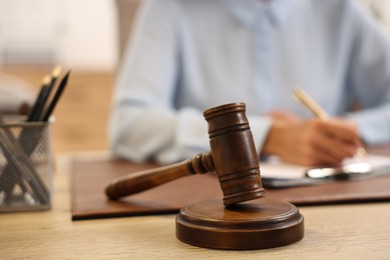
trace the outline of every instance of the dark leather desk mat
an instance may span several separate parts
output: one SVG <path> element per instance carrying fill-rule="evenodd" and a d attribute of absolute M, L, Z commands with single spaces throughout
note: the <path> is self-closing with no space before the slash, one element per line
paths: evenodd
<path fill-rule="evenodd" d="M 185 204 L 205 199 L 222 197 L 222 192 L 216 177 L 211 174 L 197 175 L 182 178 L 144 192 L 121 199 L 117 201 L 112 201 L 106 198 L 104 190 L 108 183 L 114 178 L 156 166 L 151 164 L 139 165 L 123 161 L 111 159 L 81 160 L 74 159 L 71 163 L 71 188 L 72 220 L 119 217 L 142 215 L 177 213 Z M 288 201 L 298 206 L 305 205 L 316 205 L 340 203 L 374 202 L 379 201 L 390 201 L 390 176 L 361 180 L 339 181 L 318 185 L 281 189 L 266 189 L 266 197 Z"/>

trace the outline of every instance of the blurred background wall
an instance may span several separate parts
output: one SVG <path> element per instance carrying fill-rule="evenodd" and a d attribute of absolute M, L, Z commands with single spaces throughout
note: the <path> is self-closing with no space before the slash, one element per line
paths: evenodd
<path fill-rule="evenodd" d="M 0 0 L 0 64 L 6 65 L 62 64 L 67 67 L 84 70 L 111 70 L 116 66 L 117 54 L 116 5 L 115 1 L 105 0 L 12 0 Z"/>
<path fill-rule="evenodd" d="M 62 64 L 67 67 L 83 70 L 114 70 L 118 60 L 118 31 L 117 16 L 119 12 L 126 13 L 134 10 L 117 10 L 117 2 L 136 2 L 140 0 L 32 0 L 0 0 L 0 65 L 37 64 Z M 390 33 L 390 0 L 356 0 L 361 2 L 371 10 L 383 23 Z"/>

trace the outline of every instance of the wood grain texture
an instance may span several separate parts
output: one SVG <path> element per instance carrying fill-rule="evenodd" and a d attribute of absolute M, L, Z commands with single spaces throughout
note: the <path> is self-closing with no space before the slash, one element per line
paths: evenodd
<path fill-rule="evenodd" d="M 0 214 L 0 249 L 3 259 L 181 259 L 238 259 L 238 257 L 248 259 L 373 259 L 388 259 L 390 255 L 390 226 L 387 222 L 390 218 L 390 203 L 377 203 L 303 207 L 298 208 L 305 219 L 305 237 L 297 243 L 283 247 L 263 250 L 237 251 L 213 250 L 195 247 L 183 243 L 175 238 L 175 215 L 167 215 L 91 220 L 72 222 L 70 214 L 69 177 L 69 159 L 63 156 L 57 159 L 57 172 L 55 176 L 55 190 L 52 210 L 39 212 Z"/>
<path fill-rule="evenodd" d="M 289 245 L 300 241 L 304 236 L 304 219 L 295 206 L 287 202 L 265 198 L 262 198 L 232 205 L 225 207 L 221 198 L 217 199 L 209 199 L 190 203 L 184 206 L 176 218 L 176 236 L 179 240 L 191 245 L 207 248 L 220 249 L 248 250 L 272 248 Z"/>
<path fill-rule="evenodd" d="M 19 213 L 0 213 L 0 245 L 1 259 L 168 259 L 311 259 L 390 259 L 390 227 L 388 223 L 390 218 L 390 202 L 341 205 L 298 207 L 305 219 L 305 236 L 303 240 L 289 246 L 265 250 L 239 251 L 212 250 L 186 245 L 175 238 L 175 215 L 167 215 L 90 220 L 72 222 L 70 213 L 69 158 L 61 156 L 56 161 L 55 185 L 52 210 L 47 211 Z M 54 113 L 56 121 L 52 129 L 54 154 L 70 152 L 103 149 L 107 148 L 106 126 L 114 77 L 114 72 L 82 72 L 72 71 L 69 85 Z M 7 72 L 19 76 L 38 88 L 44 75 L 51 72 L 51 68 L 3 68 Z"/>

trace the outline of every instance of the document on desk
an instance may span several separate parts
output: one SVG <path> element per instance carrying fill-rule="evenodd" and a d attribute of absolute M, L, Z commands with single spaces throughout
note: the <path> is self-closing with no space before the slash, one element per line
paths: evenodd
<path fill-rule="evenodd" d="M 338 180 L 364 179 L 368 178 L 372 178 L 389 174 L 390 176 L 390 157 L 387 156 L 369 154 L 363 158 L 357 156 L 353 158 L 345 160 L 339 167 L 329 167 L 311 168 L 287 163 L 282 161 L 276 157 L 272 157 L 260 163 L 260 168 L 264 186 L 268 188 L 282 188 L 309 185 L 316 185 Z"/>

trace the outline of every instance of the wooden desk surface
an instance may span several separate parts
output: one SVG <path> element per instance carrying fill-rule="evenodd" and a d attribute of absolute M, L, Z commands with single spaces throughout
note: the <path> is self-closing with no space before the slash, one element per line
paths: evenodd
<path fill-rule="evenodd" d="M 158 259 L 199 259 L 203 258 L 214 259 L 236 259 L 241 256 L 250 259 L 259 259 L 265 257 L 269 259 L 348 259 L 390 259 L 390 202 L 377 203 L 302 207 L 298 208 L 305 217 L 305 236 L 303 240 L 295 244 L 274 249 L 247 251 L 234 251 L 214 250 L 195 247 L 183 243 L 175 238 L 175 215 L 168 215 L 75 221 L 71 222 L 68 166 L 69 157 L 63 156 L 57 159 L 55 178 L 55 185 L 52 210 L 36 212 L 0 213 L 0 250 L 2 259 Z"/>

